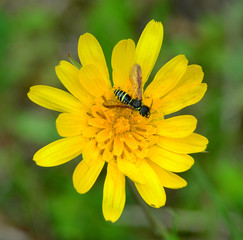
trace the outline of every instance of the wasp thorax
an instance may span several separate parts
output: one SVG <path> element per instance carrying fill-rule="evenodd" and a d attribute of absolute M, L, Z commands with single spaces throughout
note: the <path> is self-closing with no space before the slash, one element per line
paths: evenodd
<path fill-rule="evenodd" d="M 113 126 L 114 129 L 116 134 L 118 134 L 130 131 L 130 125 L 129 120 L 123 117 L 119 117 L 118 120 L 117 118 Z"/>
<path fill-rule="evenodd" d="M 137 99 L 132 99 L 132 100 L 130 105 L 135 109 L 139 109 L 142 105 L 142 101 Z"/>

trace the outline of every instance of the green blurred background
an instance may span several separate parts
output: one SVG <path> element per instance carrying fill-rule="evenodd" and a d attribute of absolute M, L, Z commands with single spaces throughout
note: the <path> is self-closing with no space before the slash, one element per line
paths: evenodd
<path fill-rule="evenodd" d="M 70 53 L 77 60 L 77 46 L 79 35 L 89 32 L 95 35 L 103 48 L 109 66 L 112 48 L 121 39 L 131 38 L 136 41 L 148 21 L 154 19 L 163 22 L 165 34 L 161 53 L 151 77 L 152 78 L 160 67 L 170 59 L 179 54 L 185 54 L 191 63 L 202 65 L 205 75 L 204 81 L 208 84 L 208 90 L 202 101 L 194 106 L 190 106 L 181 112 L 195 115 L 199 120 L 197 132 L 208 137 L 210 142 L 207 153 L 194 154 L 196 164 L 188 172 L 180 174 L 188 181 L 188 186 L 180 190 L 167 190 L 167 207 L 152 211 L 178 239 L 243 239 L 242 227 L 243 223 L 243 63 L 243 1 L 201 0 L 156 0 L 99 0 L 94 1 L 82 0 L 31 0 L 5 1 L 1 0 L 0 5 L 0 159 L 0 240 L 27 240 L 32 239 L 45 240 L 114 239 L 160 239 L 149 226 L 147 220 L 127 189 L 127 202 L 121 218 L 114 224 L 105 221 L 102 214 L 102 193 L 105 171 L 90 192 L 84 195 L 76 193 L 72 184 L 72 173 L 81 157 L 59 167 L 45 168 L 36 166 L 32 159 L 33 155 L 37 150 L 50 142 L 59 138 L 55 129 L 55 120 L 57 113 L 42 108 L 32 103 L 26 95 L 30 86 L 37 84 L 43 84 L 63 88 L 56 77 L 54 67 Z"/>

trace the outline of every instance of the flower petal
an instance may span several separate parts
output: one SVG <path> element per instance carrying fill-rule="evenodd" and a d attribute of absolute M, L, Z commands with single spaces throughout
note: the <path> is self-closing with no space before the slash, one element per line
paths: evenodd
<path fill-rule="evenodd" d="M 75 98 L 70 94 L 62 90 L 52 87 L 41 85 L 38 85 L 31 87 L 29 93 L 28 91 L 28 96 L 30 100 L 41 106 L 55 111 L 64 112 L 78 112 L 83 109 L 84 109 L 84 106 Z"/>
<path fill-rule="evenodd" d="M 110 139 L 111 135 L 111 130 L 110 128 L 106 128 L 102 130 L 97 133 L 95 137 L 96 138 L 98 142 L 103 142 L 109 139 Z"/>
<path fill-rule="evenodd" d="M 167 150 L 161 147 L 157 146 L 154 146 L 150 148 L 150 151 L 148 155 L 150 160 L 152 161 L 161 167 L 169 171 L 178 172 L 183 172 L 189 169 L 194 163 L 194 161 L 192 157 L 188 155 L 184 154 L 180 154 L 173 152 Z"/>
<path fill-rule="evenodd" d="M 202 82 L 204 75 L 204 74 L 202 70 L 201 66 L 194 64 L 190 65 L 188 65 L 188 66 L 185 73 L 181 79 L 180 80 L 177 86 L 176 86 L 177 88 L 182 86 L 185 85 L 189 84 L 200 85 L 201 81 Z"/>
<path fill-rule="evenodd" d="M 100 156 L 97 158 L 92 158 L 86 159 L 84 158 L 78 165 L 75 170 L 73 174 L 73 181 L 74 187 L 78 193 L 82 194 L 88 192 L 91 188 L 95 182 L 99 175 L 105 163 Z"/>
<path fill-rule="evenodd" d="M 83 66 L 90 65 L 96 65 L 99 70 L 99 71 L 106 83 L 106 86 L 111 87 L 111 83 L 109 79 L 109 74 L 105 58 L 101 47 L 99 43 L 95 37 L 91 34 L 90 33 L 86 33 L 82 35 L 81 35 L 79 39 L 78 48 L 78 52 L 81 63 Z"/>
<path fill-rule="evenodd" d="M 127 146 L 129 146 L 129 148 L 134 150 L 138 148 L 138 142 L 131 133 L 127 133 L 126 135 L 125 133 L 124 140 Z"/>
<path fill-rule="evenodd" d="M 178 55 L 171 60 L 167 63 L 159 70 L 154 79 L 151 83 L 147 88 L 144 94 L 153 98 L 159 98 L 163 96 L 169 92 L 169 91 L 175 87 L 182 77 L 186 71 L 188 62 L 184 55 Z"/>
<path fill-rule="evenodd" d="M 104 185 L 103 196 L 103 202 L 102 206 L 103 214 L 106 220 L 108 221 L 115 222 L 119 218 L 122 213 L 125 203 L 125 176 L 119 171 L 117 167 L 113 162 L 109 162 L 108 165 L 107 169 L 107 173 Z"/>
<path fill-rule="evenodd" d="M 129 160 L 126 158 L 119 158 L 118 156 L 117 160 L 117 164 L 118 168 L 125 176 L 129 177 L 132 181 L 137 182 L 143 184 L 145 184 L 145 176 L 143 175 L 146 175 L 146 165 L 141 163 L 143 162 L 143 160 L 138 158 L 133 161 Z"/>
<path fill-rule="evenodd" d="M 168 115 L 168 114 L 176 112 L 182 109 L 183 108 L 196 103 L 200 101 L 204 95 L 207 89 L 207 85 L 206 83 L 202 83 L 201 85 L 195 86 L 194 84 L 190 84 L 184 85 L 181 87 L 177 88 L 171 92 L 161 99 L 162 103 L 160 107 L 161 111 L 163 111 L 164 115 Z"/>
<path fill-rule="evenodd" d="M 163 27 L 161 23 L 162 22 L 157 22 L 153 20 L 151 20 L 146 26 L 141 35 L 136 48 L 136 54 L 135 63 L 139 64 L 140 65 L 142 70 L 143 84 L 145 84 L 154 66 L 159 54 L 161 48 L 163 37 Z"/>
<path fill-rule="evenodd" d="M 58 77 L 62 83 L 70 93 L 81 101 L 85 106 L 89 106 L 92 104 L 93 100 L 93 96 L 88 93 L 82 86 L 79 79 L 79 70 L 67 61 L 61 61 L 59 65 L 54 69 L 56 69 L 56 73 Z"/>
<path fill-rule="evenodd" d="M 73 159 L 82 153 L 83 147 L 85 143 L 85 139 L 80 136 L 77 136 L 73 137 L 63 138 L 53 142 L 42 148 L 36 152 L 33 158 L 37 165 L 45 167 L 48 167 L 60 165 Z"/>
<path fill-rule="evenodd" d="M 82 161 L 87 161 L 87 163 L 91 161 L 93 160 L 91 159 L 96 159 L 98 158 L 100 149 L 97 146 L 95 139 L 93 139 L 89 141 L 84 147 L 82 155 L 84 160 Z"/>
<path fill-rule="evenodd" d="M 184 187 L 187 185 L 187 182 L 182 178 L 176 174 L 175 174 L 170 171 L 168 171 L 162 168 L 158 165 L 151 161 L 148 161 L 149 164 L 157 175 L 162 185 L 163 186 L 167 188 L 176 189 Z"/>
<path fill-rule="evenodd" d="M 114 139 L 113 154 L 117 156 L 121 156 L 122 153 L 124 148 L 124 142 L 122 141 L 121 140 L 119 136 L 116 136 Z"/>
<path fill-rule="evenodd" d="M 207 146 L 208 142 L 207 138 L 201 135 L 194 133 L 192 133 L 192 134 L 184 138 L 176 138 L 160 137 L 157 142 L 157 144 L 170 151 L 177 153 L 186 154 L 200 152 L 205 150 Z"/>
<path fill-rule="evenodd" d="M 158 123 L 157 128 L 157 134 L 168 137 L 176 138 L 180 138 L 185 137 L 191 134 L 195 130 L 197 122 L 197 119 L 194 117 L 190 115 L 181 115 L 183 116 L 178 116 L 163 120 Z"/>
<path fill-rule="evenodd" d="M 158 208 L 164 205 L 165 205 L 166 199 L 165 191 L 164 190 L 156 174 L 147 162 L 143 160 L 141 164 L 144 165 L 143 169 L 146 169 L 146 174 L 144 174 L 144 178 L 145 184 L 142 184 L 135 182 L 135 185 L 139 193 L 146 203 L 153 207 Z"/>
<path fill-rule="evenodd" d="M 113 82 L 115 87 L 120 87 L 121 89 L 125 89 L 124 88 L 125 83 L 129 80 L 129 75 L 135 59 L 135 43 L 130 39 L 126 39 L 128 40 L 123 40 L 117 43 L 113 50 L 112 55 Z"/>
<path fill-rule="evenodd" d="M 102 76 L 99 69 L 94 65 L 86 65 L 81 68 L 79 72 L 79 77 L 81 84 L 85 90 L 95 97 L 98 97 L 108 91 L 109 87 L 105 80 Z"/>
<path fill-rule="evenodd" d="M 56 120 L 56 127 L 59 135 L 63 137 L 69 137 L 76 136 L 81 134 L 83 129 L 87 126 L 86 119 L 84 116 L 86 114 L 83 112 L 82 112 L 74 114 L 75 113 L 61 113 Z"/>

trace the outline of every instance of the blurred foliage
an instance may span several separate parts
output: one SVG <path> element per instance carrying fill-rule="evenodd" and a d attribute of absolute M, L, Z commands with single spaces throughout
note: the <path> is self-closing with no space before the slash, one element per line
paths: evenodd
<path fill-rule="evenodd" d="M 165 30 L 164 40 L 161 53 L 150 80 L 163 64 L 176 55 L 185 54 L 191 63 L 197 63 L 203 67 L 208 88 L 207 94 L 201 102 L 181 112 L 195 115 L 199 120 L 197 132 L 207 136 L 210 142 L 207 153 L 195 154 L 196 163 L 192 170 L 181 174 L 188 182 L 188 187 L 177 191 L 168 190 L 167 207 L 154 211 L 180 239 L 242 239 L 243 195 L 242 191 L 243 173 L 243 70 L 242 66 L 243 58 L 243 5 L 242 1 L 222 1 L 164 0 L 138 1 L 100 0 L 95 1 L 75 0 L 54 1 L 20 0 L 18 1 L 2 1 L 0 11 L 0 132 L 0 239 L 54 239 L 62 240 L 73 239 L 158 239 L 145 221 L 140 209 L 137 209 L 128 190 L 127 202 L 124 213 L 119 221 L 114 224 L 104 221 L 102 214 L 102 193 L 105 171 L 101 174 L 100 179 L 89 193 L 81 196 L 73 190 L 71 175 L 80 158 L 59 167 L 51 168 L 43 168 L 36 166 L 32 159 L 34 153 L 41 147 L 58 138 L 55 128 L 55 120 L 57 114 L 37 106 L 28 100 L 26 94 L 30 86 L 37 84 L 44 84 L 63 88 L 55 75 L 54 67 L 70 53 L 74 59 L 78 59 L 77 46 L 79 35 L 89 31 L 97 37 L 103 49 L 109 66 L 112 49 L 119 40 L 129 38 L 137 40 L 143 28 L 151 18 L 163 22 Z M 10 238 L 10 231 L 18 235 Z"/>

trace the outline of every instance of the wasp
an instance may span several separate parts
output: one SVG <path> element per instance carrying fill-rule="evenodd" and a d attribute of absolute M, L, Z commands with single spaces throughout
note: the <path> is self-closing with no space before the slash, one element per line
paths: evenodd
<path fill-rule="evenodd" d="M 122 90 L 118 89 L 114 89 L 114 94 L 120 102 L 115 101 L 111 100 L 108 100 L 103 103 L 103 106 L 107 108 L 123 107 L 124 108 L 131 108 L 137 111 L 139 111 L 139 114 L 144 117 L 149 118 L 151 114 L 150 111 L 151 106 L 149 107 L 145 105 L 143 105 L 142 100 L 142 73 L 141 68 L 139 64 L 134 64 L 131 70 L 129 78 L 130 82 L 135 93 L 137 97 L 136 99 L 133 99 L 129 94 Z"/>

